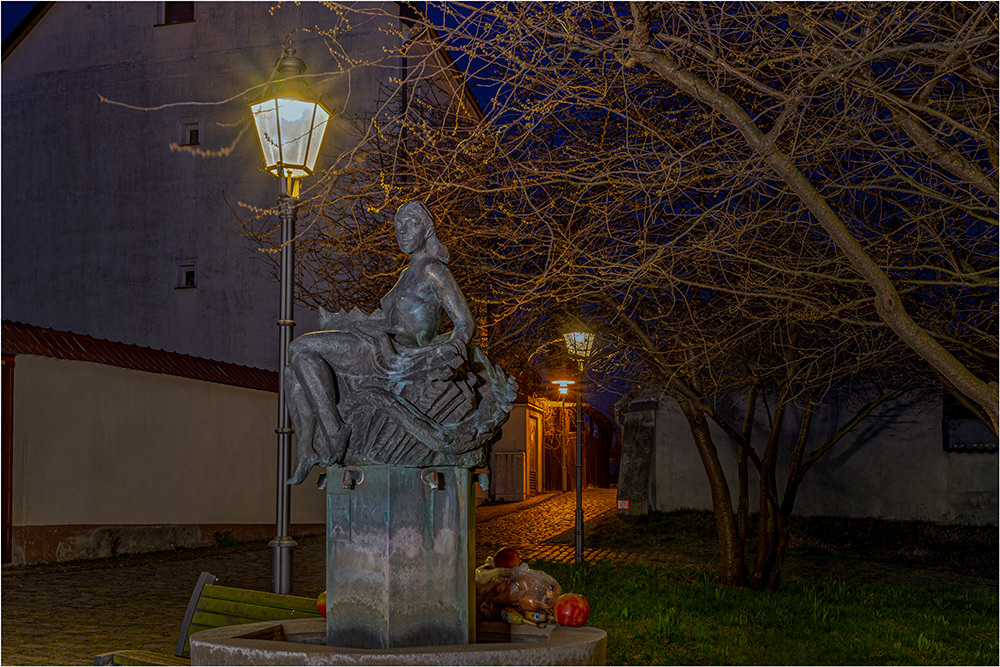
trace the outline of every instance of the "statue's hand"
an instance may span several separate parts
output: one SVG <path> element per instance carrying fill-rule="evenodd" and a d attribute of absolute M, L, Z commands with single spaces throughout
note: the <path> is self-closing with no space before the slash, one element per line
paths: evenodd
<path fill-rule="evenodd" d="M 468 348 L 466 344 L 460 340 L 454 339 L 449 339 L 437 345 L 439 351 L 438 353 L 443 363 L 452 369 L 457 369 L 466 361 L 468 353 Z"/>
<path fill-rule="evenodd" d="M 397 358 L 394 369 L 397 375 L 397 379 L 411 381 L 420 379 L 431 381 L 447 380 L 453 377 L 456 370 L 465 362 L 468 353 L 466 344 L 459 340 L 450 339 L 429 346 L 402 351 Z"/>

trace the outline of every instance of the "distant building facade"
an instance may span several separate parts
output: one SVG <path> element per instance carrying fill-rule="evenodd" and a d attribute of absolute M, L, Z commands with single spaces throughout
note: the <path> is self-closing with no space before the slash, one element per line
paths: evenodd
<path fill-rule="evenodd" d="M 997 524 L 998 515 L 998 463 L 997 440 L 984 425 L 958 410 L 941 395 L 914 404 L 901 400 L 889 404 L 847 434 L 808 471 L 796 497 L 793 514 L 807 516 L 867 517 L 900 520 L 920 520 L 949 524 Z M 623 410 L 624 431 L 620 481 L 618 486 L 619 512 L 637 514 L 686 508 L 712 509 L 709 483 L 686 419 L 675 401 L 663 398 L 633 402 Z M 822 445 L 860 406 L 858 397 L 846 397 L 843 402 L 829 401 L 817 407 L 809 452 Z M 710 420 L 709 426 L 735 502 L 737 487 L 737 444 Z M 778 454 L 778 480 L 786 479 L 799 422 L 789 417 Z M 753 443 L 762 452 L 768 429 L 759 408 Z M 751 505 L 757 507 L 757 476 L 750 464 Z"/>
<path fill-rule="evenodd" d="M 522 501 L 534 495 L 547 492 L 571 491 L 576 489 L 576 400 L 565 402 L 540 396 L 521 395 L 513 408 L 509 419 L 504 425 L 498 441 L 492 447 L 490 458 L 491 487 L 490 496 L 499 501 Z M 584 487 L 608 487 L 616 483 L 614 464 L 617 460 L 617 429 L 601 411 L 585 403 L 582 407 L 583 419 L 582 444 L 582 474 Z"/>

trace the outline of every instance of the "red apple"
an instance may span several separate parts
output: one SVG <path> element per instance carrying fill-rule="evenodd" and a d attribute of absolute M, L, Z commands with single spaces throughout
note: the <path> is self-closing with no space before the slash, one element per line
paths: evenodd
<path fill-rule="evenodd" d="M 318 596 L 316 603 L 317 609 L 322 616 L 326 619 L 327 611 L 327 604 L 326 606 L 327 592 L 325 591 Z"/>
<path fill-rule="evenodd" d="M 581 627 L 589 620 L 590 611 L 589 601 L 583 595 L 572 593 L 567 593 L 562 595 L 557 599 L 553 609 L 557 623 L 562 626 Z"/>
<path fill-rule="evenodd" d="M 519 553 L 514 547 L 501 548 L 493 557 L 493 563 L 495 567 L 502 568 L 510 568 L 517 567 L 521 562 Z"/>

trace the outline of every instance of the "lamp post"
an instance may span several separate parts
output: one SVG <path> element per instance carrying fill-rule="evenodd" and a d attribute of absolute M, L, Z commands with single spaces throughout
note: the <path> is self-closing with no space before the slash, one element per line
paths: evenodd
<path fill-rule="evenodd" d="M 567 457 L 566 453 L 568 428 L 566 422 L 566 418 L 565 398 L 568 391 L 568 385 L 575 384 L 575 381 L 567 380 L 556 380 L 551 383 L 558 385 L 560 397 L 562 401 L 560 417 L 561 429 L 561 437 L 560 454 L 561 470 L 562 492 L 567 491 L 568 485 Z"/>
<path fill-rule="evenodd" d="M 577 423 L 576 444 L 576 502 L 575 525 L 575 563 L 583 563 L 583 519 L 582 496 L 583 474 L 583 450 L 582 443 L 583 425 L 582 402 L 584 363 L 593 351 L 594 337 L 593 333 L 581 329 L 577 329 L 563 334 L 569 354 L 576 359 L 580 373 L 581 386 L 577 393 L 576 402 L 576 419 Z"/>
<path fill-rule="evenodd" d="M 279 396 L 277 438 L 276 536 L 269 543 L 273 554 L 272 577 L 273 593 L 291 594 L 293 548 L 298 545 L 290 536 L 290 488 L 286 483 L 291 471 L 291 428 L 283 382 L 289 346 L 293 333 L 294 238 L 301 178 L 312 175 L 330 114 L 300 77 L 306 69 L 305 62 L 295 56 L 295 50 L 286 46 L 276 65 L 272 79 L 258 99 L 250 104 L 267 171 L 280 179 L 278 207 L 281 230 L 279 342 Z"/>

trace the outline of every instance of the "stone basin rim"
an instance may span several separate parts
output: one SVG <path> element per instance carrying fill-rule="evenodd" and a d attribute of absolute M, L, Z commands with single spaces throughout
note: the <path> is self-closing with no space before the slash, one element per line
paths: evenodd
<path fill-rule="evenodd" d="M 377 649 L 365 649 L 331 646 L 320 643 L 304 643 L 306 639 L 322 639 L 325 635 L 325 618 L 271 621 L 209 629 L 192 634 L 190 640 L 192 665 L 261 665 L 272 664 L 337 665 L 605 665 L 607 634 L 595 627 L 557 627 L 547 641 L 490 643 Z M 269 639 L 261 637 L 279 625 L 286 640 Z"/>

